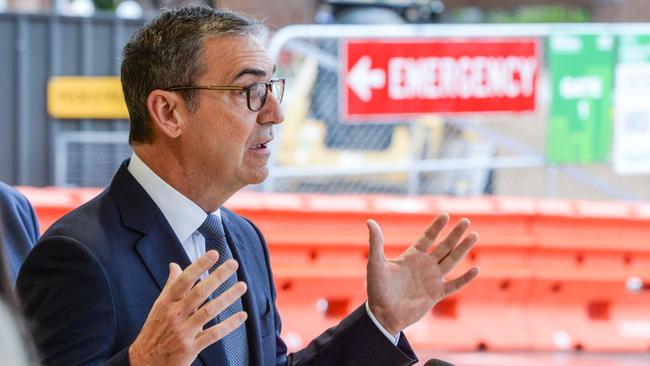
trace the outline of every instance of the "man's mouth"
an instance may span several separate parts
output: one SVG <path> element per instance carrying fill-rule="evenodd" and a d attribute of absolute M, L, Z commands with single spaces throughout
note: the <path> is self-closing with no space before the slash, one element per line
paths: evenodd
<path fill-rule="evenodd" d="M 256 150 L 262 149 L 266 149 L 268 148 L 268 144 L 272 141 L 270 140 L 263 142 L 262 143 L 251 146 L 251 148 L 249 149 Z"/>

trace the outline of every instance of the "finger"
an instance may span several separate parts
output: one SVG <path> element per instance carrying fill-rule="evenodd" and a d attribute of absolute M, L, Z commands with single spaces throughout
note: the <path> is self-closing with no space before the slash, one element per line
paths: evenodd
<path fill-rule="evenodd" d="M 247 313 L 242 311 L 234 314 L 220 323 L 201 332 L 196 338 L 199 351 L 218 341 L 242 325 L 247 320 Z"/>
<path fill-rule="evenodd" d="M 478 241 L 478 234 L 475 232 L 471 232 L 460 244 L 449 253 L 449 255 L 442 260 L 439 265 L 440 271 L 444 274 L 448 273 L 462 261 L 471 249 Z"/>
<path fill-rule="evenodd" d="M 202 304 L 207 300 L 212 293 L 228 279 L 231 275 L 237 271 L 238 267 L 238 262 L 231 258 L 222 264 L 209 275 L 206 279 L 199 282 L 190 292 L 183 301 L 184 302 L 183 307 L 186 311 L 187 314 L 192 313 Z"/>
<path fill-rule="evenodd" d="M 168 277 L 159 297 L 156 301 L 158 302 L 162 301 L 169 292 L 173 284 L 182 272 L 181 268 L 178 264 L 171 262 L 168 267 L 169 271 Z"/>
<path fill-rule="evenodd" d="M 431 247 L 440 233 L 444 228 L 447 224 L 449 220 L 449 214 L 443 213 L 438 215 L 425 231 L 421 237 L 414 243 L 415 248 L 419 250 L 426 251 Z"/>
<path fill-rule="evenodd" d="M 187 293 L 199 279 L 202 274 L 210 269 L 216 262 L 218 258 L 218 253 L 214 250 L 210 250 L 198 259 L 184 270 L 169 287 L 169 291 L 170 295 L 173 300 L 178 300 L 184 297 Z"/>
<path fill-rule="evenodd" d="M 199 330 L 208 322 L 213 319 L 241 297 L 247 291 L 247 287 L 245 283 L 240 281 L 214 299 L 208 302 L 200 308 L 189 318 L 190 326 Z"/>
<path fill-rule="evenodd" d="M 367 222 L 369 233 L 369 255 L 368 264 L 375 263 L 381 263 L 385 261 L 384 250 L 384 241 L 383 234 L 379 225 L 374 220 L 370 219 Z"/>
<path fill-rule="evenodd" d="M 444 286 L 444 298 L 454 293 L 459 290 L 473 280 L 474 280 L 479 273 L 479 267 L 473 267 L 461 276 L 453 280 L 446 282 Z"/>
<path fill-rule="evenodd" d="M 177 263 L 172 262 L 170 263 L 169 264 L 169 273 L 168 278 L 163 289 L 166 288 L 170 287 L 171 285 L 174 281 L 182 272 L 181 268 L 180 267 Z"/>
<path fill-rule="evenodd" d="M 435 249 L 431 254 L 435 259 L 439 262 L 445 258 L 461 239 L 468 228 L 469 228 L 470 222 L 467 218 L 463 218 L 456 223 L 452 230 L 447 236 Z"/>

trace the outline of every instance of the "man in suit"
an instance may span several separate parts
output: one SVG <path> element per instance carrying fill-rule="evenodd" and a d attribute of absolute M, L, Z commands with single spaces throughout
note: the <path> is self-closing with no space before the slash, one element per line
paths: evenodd
<path fill-rule="evenodd" d="M 0 242 L 3 245 L 8 265 L 8 274 L 11 285 L 15 284 L 21 264 L 35 243 L 40 235 L 38 221 L 34 211 L 28 200 L 14 188 L 4 183 L 0 182 Z"/>
<path fill-rule="evenodd" d="M 281 106 L 285 81 L 272 79 L 275 67 L 258 40 L 259 24 L 242 15 L 201 7 L 168 10 L 136 33 L 124 49 L 121 76 L 131 121 L 130 142 L 135 153 L 120 167 L 108 189 L 52 226 L 31 253 L 20 271 L 17 287 L 28 317 L 35 325 L 35 335 L 45 365 L 299 365 L 407 365 L 418 361 L 401 331 L 427 313 L 435 303 L 472 280 L 479 271 L 475 268 L 449 282 L 443 278 L 465 255 L 477 240 L 475 232 L 465 236 L 469 222 L 462 219 L 445 239 L 430 249 L 449 217 L 441 214 L 417 241 L 396 260 L 385 260 L 380 226 L 369 219 L 368 300 L 337 325 L 315 339 L 303 350 L 289 355 L 280 335 L 281 327 L 266 243 L 254 224 L 221 206 L 230 196 L 247 185 L 262 182 L 268 174 L 269 144 L 273 137 L 273 126 L 284 121 Z"/>

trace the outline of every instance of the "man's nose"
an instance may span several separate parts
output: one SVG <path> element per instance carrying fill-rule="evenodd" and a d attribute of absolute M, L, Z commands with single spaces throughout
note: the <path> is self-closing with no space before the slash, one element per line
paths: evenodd
<path fill-rule="evenodd" d="M 274 95 L 275 94 L 268 92 L 267 99 L 263 107 L 258 116 L 259 123 L 270 123 L 279 124 L 284 121 L 284 114 L 280 105 Z"/>

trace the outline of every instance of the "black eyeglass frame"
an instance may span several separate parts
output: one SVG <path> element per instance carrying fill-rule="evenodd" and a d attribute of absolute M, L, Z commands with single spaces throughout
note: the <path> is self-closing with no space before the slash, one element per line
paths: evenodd
<path fill-rule="evenodd" d="M 243 86 L 214 86 L 210 85 L 204 86 L 176 86 L 163 89 L 163 90 L 168 91 L 197 90 L 229 90 L 246 91 L 247 105 L 248 109 L 254 112 L 257 112 L 261 110 L 265 104 L 269 92 L 273 93 L 272 89 L 279 81 L 282 86 L 282 92 L 276 102 L 281 103 L 283 99 L 286 81 L 283 77 L 278 79 L 273 79 L 268 82 L 264 82 L 262 81 L 253 83 Z M 259 108 L 254 110 L 251 106 L 251 99 L 250 97 L 251 91 L 256 85 L 265 84 L 265 93 Z"/>

